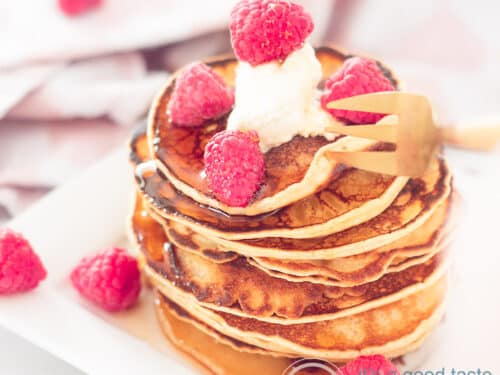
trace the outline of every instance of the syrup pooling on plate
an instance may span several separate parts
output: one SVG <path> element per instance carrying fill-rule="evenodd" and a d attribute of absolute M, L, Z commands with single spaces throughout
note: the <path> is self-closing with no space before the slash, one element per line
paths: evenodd
<path fill-rule="evenodd" d="M 172 344 L 186 354 L 196 364 L 200 363 L 209 374 L 230 375 L 237 374 L 241 375 L 274 374 L 280 375 L 294 360 L 289 358 L 275 357 L 240 350 L 244 344 L 227 336 L 218 334 L 210 327 L 198 321 L 182 308 L 157 293 L 156 311 L 162 328 Z M 324 375 L 321 373 L 308 373 L 312 375 Z M 201 330 L 200 325 L 205 326 L 206 330 Z"/>

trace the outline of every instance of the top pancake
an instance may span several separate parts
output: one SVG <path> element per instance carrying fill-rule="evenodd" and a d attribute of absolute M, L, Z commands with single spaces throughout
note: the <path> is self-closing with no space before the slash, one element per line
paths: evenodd
<path fill-rule="evenodd" d="M 145 135 L 138 130 L 131 143 L 131 159 L 136 168 L 136 176 L 140 189 L 160 217 L 179 221 L 198 231 L 228 239 L 244 239 L 283 236 L 291 238 L 308 238 L 338 232 L 366 221 L 376 216 L 386 209 L 401 191 L 408 179 L 404 177 L 396 177 L 378 174 L 350 168 L 343 170 L 338 177 L 322 190 L 290 205 L 270 213 L 256 216 L 228 215 L 200 204 L 176 189 L 167 178 L 157 171 L 155 164 L 148 161 L 149 157 L 145 148 Z"/>
<path fill-rule="evenodd" d="M 206 124 L 197 128 L 189 128 L 174 126 L 169 120 L 166 109 L 175 83 L 176 75 L 174 75 L 152 105 L 148 123 L 148 141 L 151 154 L 159 169 L 173 185 L 177 189 L 194 200 L 232 215 L 244 215 L 253 216 L 281 208 L 312 194 L 321 189 L 338 176 L 345 166 L 328 159 L 325 155 L 327 151 L 366 150 L 377 146 L 376 142 L 358 138 L 337 136 L 331 142 L 322 136 L 308 137 L 296 136 L 289 142 L 268 151 L 265 155 L 266 174 L 261 188 L 247 207 L 230 207 L 213 198 L 203 172 L 204 167 L 203 156 L 205 145 L 214 134 L 225 129 L 227 117 Z M 341 66 L 343 62 L 348 56 L 332 48 L 325 47 L 317 49 L 316 54 L 322 66 L 325 79 Z M 224 80 L 229 85 L 233 87 L 237 62 L 236 58 L 220 58 L 207 62 Z M 385 74 L 397 87 L 397 82 L 387 68 L 380 66 Z"/>
<path fill-rule="evenodd" d="M 144 132 L 139 130 L 131 141 L 131 160 L 136 166 L 136 177 L 139 189 L 156 213 L 160 220 L 170 221 L 186 227 L 213 242 L 213 248 L 223 249 L 251 256 L 290 259 L 329 259 L 362 253 L 390 243 L 411 233 L 425 222 L 437 208 L 449 198 L 451 187 L 451 176 L 446 164 L 442 158 L 437 164 L 440 168 L 434 168 L 432 172 L 420 178 L 410 179 L 394 200 L 389 200 L 388 208 L 381 213 L 375 209 L 359 217 L 359 207 L 347 213 L 358 213 L 353 217 L 361 223 L 357 225 L 352 221 L 348 228 L 340 231 L 328 226 L 327 234 L 317 236 L 313 230 L 309 235 L 302 235 L 307 228 L 288 227 L 287 212 L 296 212 L 306 225 L 313 228 L 323 227 L 325 223 L 311 226 L 310 220 L 315 218 L 312 212 L 326 212 L 324 206 L 316 205 L 320 210 L 314 209 L 315 205 L 309 205 L 309 211 L 300 202 L 314 201 L 314 196 L 322 197 L 323 191 L 283 209 L 266 216 L 252 217 L 231 216 L 223 215 L 197 203 L 177 190 L 163 177 L 156 170 L 153 163 L 151 170 Z M 278 225 L 282 220 L 286 225 L 280 229 Z M 283 230 L 287 230 L 286 237 L 281 237 Z M 294 233 L 302 228 L 302 233 Z M 374 189 L 371 185 L 367 190 Z"/>

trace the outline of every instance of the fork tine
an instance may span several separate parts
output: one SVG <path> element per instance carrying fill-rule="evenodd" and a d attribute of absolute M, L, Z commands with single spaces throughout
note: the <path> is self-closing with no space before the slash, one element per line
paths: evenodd
<path fill-rule="evenodd" d="M 397 137 L 397 133 L 398 129 L 396 125 L 392 124 L 368 124 L 352 126 L 348 126 L 336 124 L 334 124 L 325 129 L 329 132 L 376 140 L 385 142 L 396 143 Z"/>
<path fill-rule="evenodd" d="M 388 118 L 398 116 L 399 125 L 392 127 L 371 127 L 360 128 L 346 129 L 343 133 L 372 139 L 385 140 L 389 139 L 397 144 L 396 152 L 358 152 L 341 154 L 337 153 L 330 156 L 351 166 L 381 173 L 409 176 L 419 176 L 426 172 L 439 144 L 439 134 L 432 118 L 432 110 L 429 102 L 425 96 L 395 91 L 389 92 L 380 92 L 346 98 L 341 100 L 328 103 L 329 108 L 389 114 Z M 387 120 L 385 125 L 390 124 L 394 121 Z M 336 131 L 342 132 L 337 126 Z M 380 129 L 381 134 L 377 135 Z"/>
<path fill-rule="evenodd" d="M 398 164 L 395 152 L 387 152 L 383 151 L 377 152 L 365 152 L 328 152 L 328 157 L 340 162 L 356 168 L 384 174 L 395 175 L 400 175 L 399 171 Z"/>
<path fill-rule="evenodd" d="M 400 113 L 401 109 L 426 99 L 423 96 L 396 91 L 389 91 L 387 92 L 379 92 L 360 95 L 329 102 L 326 107 L 332 109 L 351 110 L 369 112 L 387 114 L 396 113 Z"/>

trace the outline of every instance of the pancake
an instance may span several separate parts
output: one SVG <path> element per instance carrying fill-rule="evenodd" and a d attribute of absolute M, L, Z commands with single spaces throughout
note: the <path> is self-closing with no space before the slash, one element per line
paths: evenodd
<path fill-rule="evenodd" d="M 406 236 L 390 244 L 371 251 L 351 256 L 330 259 L 314 260 L 291 260 L 257 257 L 249 259 L 250 263 L 271 275 L 277 277 L 282 277 L 291 281 L 307 281 L 336 286 L 346 286 L 366 283 L 380 278 L 383 274 L 391 272 L 398 272 L 412 265 L 424 262 L 443 248 L 449 245 L 449 234 L 451 230 L 450 215 L 450 203 L 439 207 L 433 215 L 418 229 Z"/>
<path fill-rule="evenodd" d="M 131 143 L 131 159 L 136 168 L 136 178 L 139 188 L 159 217 L 177 221 L 197 231 L 213 236 L 236 240 L 243 239 L 283 236 L 291 238 L 308 238 L 337 232 L 361 223 L 379 214 L 388 207 L 404 187 L 408 179 L 404 177 L 393 177 L 346 167 L 328 186 L 314 194 L 279 210 L 263 215 L 251 216 L 230 216 L 213 208 L 201 205 L 178 190 L 156 169 L 156 165 L 148 160 L 144 135 L 139 132 Z"/>
<path fill-rule="evenodd" d="M 381 354 L 391 357 L 402 355 L 414 348 L 414 342 L 420 343 L 440 320 L 443 314 L 443 302 L 447 284 L 446 277 L 442 276 L 417 292 L 385 305 L 342 318 L 304 324 L 285 325 L 269 323 L 250 318 L 245 318 L 222 312 L 209 309 L 192 303 L 181 294 L 176 294 L 176 288 L 169 290 L 170 294 L 165 294 L 168 299 L 174 300 L 195 317 L 220 333 L 240 341 L 275 352 L 282 352 L 293 356 L 323 358 L 334 361 L 344 362 L 365 354 Z"/>
<path fill-rule="evenodd" d="M 436 209 L 435 213 L 418 229 L 394 242 L 371 251 L 351 256 L 338 258 L 314 260 L 293 260 L 257 257 L 250 258 L 249 262 L 274 276 L 281 277 L 294 281 L 306 281 L 326 283 L 330 285 L 346 286 L 368 282 L 378 278 L 387 271 L 392 272 L 404 269 L 404 265 L 400 267 L 396 267 L 405 261 L 417 257 L 426 257 L 436 252 L 440 246 L 447 246 L 441 242 L 450 242 L 445 239 L 452 226 L 449 222 L 451 200 Z M 235 252 L 226 252 L 217 247 L 215 243 L 196 233 L 174 222 L 170 222 L 164 228 L 170 241 L 176 245 L 194 252 L 205 253 L 211 253 L 214 259 L 233 256 Z M 318 279 L 307 277 L 311 276 L 322 276 Z"/>
<path fill-rule="evenodd" d="M 139 249 L 138 262 L 144 277 L 158 293 L 157 314 L 164 332 L 181 348 L 196 358 L 213 373 L 229 372 L 220 366 L 225 349 L 236 361 L 253 361 L 257 358 L 280 372 L 293 358 L 314 357 L 343 363 L 364 354 L 381 354 L 392 358 L 418 348 L 442 316 L 447 285 L 449 230 L 448 218 L 452 201 L 452 178 L 445 159 L 437 158 L 426 175 L 416 178 L 389 176 L 355 169 L 334 160 L 330 151 L 393 151 L 396 145 L 355 137 L 338 135 L 297 137 L 264 153 L 266 171 L 263 183 L 247 207 L 230 207 L 217 201 L 210 190 L 204 172 L 203 153 L 207 143 L 216 133 L 226 129 L 227 116 L 196 127 L 179 127 L 170 123 L 166 109 L 177 78 L 176 73 L 156 98 L 151 108 L 146 129 L 139 129 L 130 142 L 130 159 L 135 172 L 136 192 L 130 224 L 130 237 Z M 323 70 L 323 80 L 337 70 L 349 56 L 326 46 L 315 51 Z M 227 84 L 234 87 L 236 58 L 222 57 L 207 62 Z M 387 68 L 379 64 L 384 75 L 398 88 L 398 83 Z M 196 340 L 201 340 L 219 351 L 213 354 Z M 188 337 L 179 331 L 179 326 L 188 332 Z M 379 122 L 388 122 L 392 116 L 387 116 Z"/>
<path fill-rule="evenodd" d="M 273 357 L 276 353 L 262 350 L 262 354 L 253 352 L 254 348 L 243 343 L 221 334 L 210 327 L 202 323 L 186 311 L 167 298 L 157 293 L 156 311 L 160 326 L 168 339 L 173 345 L 187 355 L 190 360 L 201 364 L 204 370 L 211 374 L 222 375 L 231 375 L 235 374 L 244 375 L 265 374 L 280 375 L 293 364 L 304 363 L 304 361 L 298 362 L 297 359 L 287 358 L 285 354 L 279 353 L 280 357 Z M 397 357 L 396 360 L 402 360 L 406 369 L 415 369 L 416 365 L 411 363 L 411 356 Z M 406 352 L 412 351 L 420 346 L 424 339 L 420 339 L 406 346 Z M 327 375 L 330 373 L 321 370 L 309 368 L 306 374 L 313 375 Z M 233 343 L 237 343 L 237 348 L 234 347 Z M 317 360 L 307 359 L 308 362 Z"/>
<path fill-rule="evenodd" d="M 406 237 L 406 241 L 400 240 L 395 242 L 393 247 L 388 250 L 386 246 L 373 251 L 344 258 L 316 261 L 291 261 L 268 258 L 247 258 L 248 263 L 258 268 L 272 276 L 295 282 L 310 282 L 333 286 L 345 287 L 368 283 L 382 277 L 384 273 L 398 272 L 417 264 L 424 263 L 447 245 L 443 231 L 444 223 L 438 228 L 434 228 L 444 220 L 442 216 L 447 210 L 439 209 L 428 222 L 422 226 L 422 231 L 418 230 Z M 192 239 L 192 235 L 186 236 L 164 227 L 165 233 L 161 231 L 160 226 L 146 210 L 141 198 L 137 196 L 131 219 L 133 230 L 140 243 L 145 237 L 149 242 L 142 247 L 149 249 L 150 258 L 157 261 L 163 259 L 165 246 L 171 246 L 200 255 L 215 263 L 226 263 L 237 259 L 239 255 L 233 252 L 224 252 L 209 248 L 210 240 L 205 247 L 202 239 Z M 169 245 L 154 244 L 154 239 L 162 238 Z M 175 239 L 170 236 L 176 232 Z"/>
<path fill-rule="evenodd" d="M 334 314 L 347 314 L 343 310 L 374 301 L 380 303 L 381 298 L 403 293 L 407 290 L 413 290 L 417 284 L 442 272 L 442 258 L 439 254 L 424 263 L 416 265 L 398 273 L 388 274 L 374 282 L 347 288 L 334 287 L 306 282 L 302 283 L 292 282 L 279 278 L 272 277 L 250 264 L 246 258 L 241 257 L 226 263 L 215 263 L 192 252 L 183 250 L 171 244 L 163 231 L 156 231 L 149 229 L 156 226 L 162 228 L 152 218 L 142 215 L 133 215 L 132 227 L 135 235 L 135 240 L 144 254 L 141 263 L 146 274 L 158 289 L 168 288 L 172 285 L 192 295 L 193 300 L 208 305 L 215 309 L 223 308 L 237 315 L 268 318 L 272 321 L 286 319 L 288 325 L 300 317 L 304 321 L 330 318 Z M 144 233 L 154 233 L 155 237 L 144 239 Z"/>
<path fill-rule="evenodd" d="M 450 198 L 450 193 L 452 188 L 450 171 L 444 159 L 439 159 L 439 168 L 422 177 L 410 179 L 404 188 L 390 206 L 378 216 L 363 223 L 340 232 L 328 235 L 304 239 L 277 237 L 258 238 L 234 241 L 219 237 L 210 237 L 216 247 L 232 251 L 252 257 L 266 257 L 284 259 L 329 259 L 360 254 L 387 245 L 404 237 L 415 231 L 423 225 L 441 205 L 446 205 Z"/>
<path fill-rule="evenodd" d="M 407 234 L 426 221 L 439 204 L 450 194 L 451 176 L 444 160 L 439 160 L 439 168 L 421 178 L 410 179 L 404 188 L 390 206 L 380 215 L 364 223 L 340 232 L 305 240 L 296 237 L 296 229 L 289 233 L 287 238 L 279 237 L 261 237 L 268 235 L 277 235 L 276 230 L 254 232 L 222 234 L 212 228 L 200 224 L 199 220 L 195 220 L 190 216 L 184 215 L 176 211 L 180 207 L 186 207 L 191 216 L 195 211 L 202 211 L 205 218 L 209 217 L 215 220 L 222 220 L 219 213 L 195 204 L 192 200 L 175 190 L 164 191 L 165 196 L 181 197 L 181 201 L 175 200 L 170 204 L 169 218 L 183 225 L 188 225 L 191 229 L 209 237 L 216 243 L 218 247 L 222 246 L 228 250 L 243 253 L 250 256 L 264 256 L 294 259 L 302 258 L 317 259 L 332 257 L 332 253 L 338 257 L 368 251 L 396 240 Z M 158 214 L 157 201 L 164 205 L 172 201 L 166 198 L 151 199 L 151 195 L 145 192 L 149 176 L 158 176 L 154 169 L 144 173 L 144 164 L 138 166 L 139 174 L 139 188 L 149 199 L 149 203 Z M 296 207 L 291 207 L 256 221 L 255 226 L 265 222 L 272 223 L 281 212 L 294 211 L 298 213 L 297 217 L 308 218 L 303 206 Z M 146 142 L 140 135 L 132 143 L 131 159 L 134 163 L 145 150 L 137 150 Z M 227 222 L 245 228 L 245 218 L 231 216 L 223 218 Z M 238 238 L 241 237 L 252 239 L 231 242 L 228 238 Z M 151 189 L 153 195 L 157 195 L 158 189 Z M 167 186 L 171 186 L 165 179 L 161 179 Z M 314 211 L 314 205 L 309 207 Z M 325 224 L 319 224 L 323 229 Z M 314 250 L 315 255 L 309 253 Z M 248 223 L 249 228 L 253 225 Z M 352 250 L 355 246 L 356 252 Z"/>
<path fill-rule="evenodd" d="M 306 281 L 334 286 L 350 286 L 362 284 L 378 279 L 385 273 L 401 271 L 413 265 L 425 262 L 447 245 L 444 241 L 444 217 L 449 210 L 440 209 L 418 230 L 389 246 L 382 247 L 373 251 L 343 258 L 337 258 L 329 260 L 292 261 L 268 258 L 247 258 L 249 263 L 272 276 L 296 282 Z M 134 206 L 134 212 L 132 216 L 133 228 L 140 242 L 145 236 L 151 242 L 151 236 L 146 233 L 154 233 L 155 238 L 162 238 L 179 248 L 205 257 L 213 262 L 222 263 L 233 261 L 239 257 L 235 252 L 225 252 L 210 248 L 210 241 L 203 242 L 203 237 L 192 233 L 178 233 L 165 227 L 165 234 L 162 233 L 159 225 L 145 208 L 142 199 L 138 197 Z M 150 259 L 158 260 L 154 253 L 161 248 L 159 259 L 162 260 L 163 250 L 161 244 L 156 245 L 152 243 L 143 246 L 150 249 Z M 157 233 L 151 228 L 156 228 Z"/>
<path fill-rule="evenodd" d="M 341 287 L 345 288 L 367 283 L 377 280 L 386 274 L 401 272 L 413 266 L 427 262 L 438 253 L 447 248 L 446 244 L 441 244 L 431 249 L 419 249 L 414 256 L 395 256 L 390 263 L 384 253 L 378 257 L 372 257 L 373 261 L 369 263 L 362 263 L 358 266 L 355 262 L 349 264 L 343 263 L 338 264 L 334 262 L 320 268 L 315 266 L 315 264 L 310 264 L 303 268 L 307 272 L 319 272 L 319 274 L 296 275 L 273 269 L 266 268 L 266 264 L 263 265 L 258 263 L 259 258 L 253 258 L 249 259 L 249 263 L 271 276 L 284 279 L 293 282 L 309 282 L 329 286 Z M 291 268 L 295 271 L 298 268 L 292 262 L 288 262 L 287 267 Z M 355 268 L 355 270 L 346 271 L 339 271 L 338 268 L 349 267 Z M 323 276 L 324 274 L 335 275 L 336 277 Z M 299 267 L 304 266 L 302 262 Z M 276 263 L 271 265 L 275 267 Z M 393 254 L 388 257 L 392 258 Z"/>
<path fill-rule="evenodd" d="M 205 145 L 214 134 L 225 129 L 227 116 L 215 122 L 209 122 L 200 128 L 183 128 L 172 125 L 167 115 L 168 102 L 178 75 L 174 74 L 166 86 L 160 93 L 152 105 L 148 121 L 148 141 L 151 154 L 158 168 L 175 188 L 199 203 L 212 207 L 232 215 L 245 215 L 252 216 L 270 212 L 302 199 L 322 189 L 346 167 L 330 159 L 325 154 L 329 151 L 356 151 L 368 149 L 377 143 L 371 141 L 357 138 L 337 136 L 331 142 L 322 136 L 310 137 L 295 136 L 291 141 L 268 151 L 265 155 L 266 174 L 261 188 L 247 207 L 230 207 L 213 198 L 203 173 L 203 154 Z M 349 57 L 335 49 L 328 47 L 318 48 L 316 54 L 322 66 L 324 80 L 341 66 L 344 60 Z M 237 62 L 233 57 L 224 57 L 205 62 L 229 85 L 233 87 Z M 381 66 L 384 73 L 397 88 L 397 82 L 388 69 Z"/>
<path fill-rule="evenodd" d="M 250 281 L 260 280 L 256 277 L 250 278 L 248 270 L 240 271 L 244 280 L 234 279 L 228 280 L 213 269 L 204 269 L 205 274 L 209 274 L 209 279 L 205 281 L 202 276 L 197 278 L 191 273 L 178 273 L 174 279 L 168 277 L 164 267 L 147 261 L 142 254 L 139 258 L 141 269 L 153 286 L 165 294 L 182 295 L 184 299 L 202 307 L 244 318 L 252 318 L 263 322 L 287 325 L 315 322 L 342 318 L 394 302 L 420 290 L 428 283 L 440 277 L 447 271 L 448 263 L 437 257 L 423 264 L 408 269 L 404 275 L 396 273 L 390 274 L 376 282 L 355 287 L 343 288 L 322 287 L 316 284 L 306 286 L 305 283 L 293 283 L 277 278 L 266 278 L 254 287 Z M 261 288 L 265 281 L 270 285 L 266 288 Z M 279 286 L 284 286 L 281 290 L 273 289 Z"/>
<path fill-rule="evenodd" d="M 438 168 L 433 172 L 421 178 L 411 178 L 398 196 L 386 210 L 376 217 L 361 224 L 339 232 L 324 236 L 305 239 L 278 237 L 270 237 L 245 240 L 233 240 L 209 235 L 199 227 L 189 227 L 181 220 L 173 216 L 171 220 L 165 221 L 158 219 L 165 227 L 173 241 L 190 241 L 194 247 L 208 249 L 212 251 L 232 252 L 251 257 L 265 257 L 292 260 L 306 259 L 311 260 L 322 260 L 349 256 L 364 253 L 385 246 L 389 246 L 386 250 L 390 250 L 391 244 L 408 236 L 415 232 L 415 236 L 420 236 L 419 228 L 426 223 L 439 208 L 449 205 L 451 188 L 451 174 L 445 161 L 440 159 Z M 148 200 L 148 210 L 158 216 Z"/>

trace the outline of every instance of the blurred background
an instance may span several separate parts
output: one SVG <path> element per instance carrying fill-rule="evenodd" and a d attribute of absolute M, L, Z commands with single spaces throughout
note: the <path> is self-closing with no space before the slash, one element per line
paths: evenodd
<path fill-rule="evenodd" d="M 0 223 L 17 214 L 56 186 L 61 184 L 126 141 L 132 127 L 144 118 L 153 95 L 165 82 L 170 72 L 193 60 L 230 51 L 228 24 L 230 10 L 235 0 L 18 0 L 0 1 Z M 312 14 L 317 25 L 312 38 L 315 46 L 329 41 L 351 51 L 370 55 L 385 62 L 406 84 L 408 90 L 429 95 L 432 99 L 441 122 L 446 125 L 473 124 L 485 117 L 498 118 L 500 98 L 500 76 L 497 72 L 500 60 L 500 29 L 497 18 L 500 6 L 491 1 L 443 0 L 400 1 L 396 0 L 299 0 Z"/>

